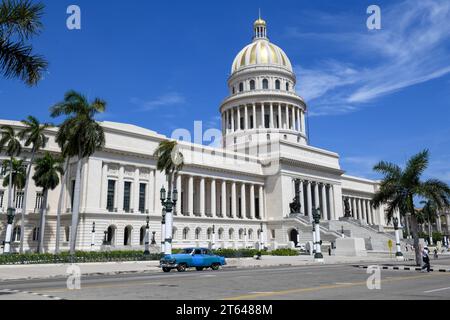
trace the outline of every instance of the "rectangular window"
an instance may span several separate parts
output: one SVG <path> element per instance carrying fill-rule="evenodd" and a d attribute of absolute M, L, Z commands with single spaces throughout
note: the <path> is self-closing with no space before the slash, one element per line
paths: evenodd
<path fill-rule="evenodd" d="M 2 208 L 3 204 L 4 195 L 4 191 L 2 190 L 0 190 L 0 208 Z"/>
<path fill-rule="evenodd" d="M 43 194 L 42 192 L 38 192 L 36 193 L 35 210 L 40 210 L 42 208 Z"/>
<path fill-rule="evenodd" d="M 75 185 L 75 183 L 77 181 L 73 180 L 72 180 L 71 196 L 71 208 L 73 211 L 74 201 Z"/>
<path fill-rule="evenodd" d="M 130 207 L 131 191 L 131 187 L 132 183 L 127 181 L 128 182 L 124 182 L 124 194 L 123 209 L 126 213 L 130 212 Z"/>
<path fill-rule="evenodd" d="M 16 209 L 22 209 L 23 207 L 23 203 L 24 193 L 23 191 L 20 191 L 16 192 L 16 200 L 15 198 Z"/>
<path fill-rule="evenodd" d="M 107 200 L 107 209 L 109 212 L 113 212 L 114 211 L 115 195 L 115 191 L 116 181 L 114 180 L 108 180 Z"/>
<path fill-rule="evenodd" d="M 3 165 L 1 165 L 0 170 L 0 176 L 3 177 L 6 175 L 7 166 Z"/>
<path fill-rule="evenodd" d="M 256 219 L 260 219 L 259 202 L 259 198 L 255 198 L 255 215 Z"/>
<path fill-rule="evenodd" d="M 241 117 L 240 120 L 240 128 L 238 129 L 243 130 L 245 128 L 244 117 Z"/>
<path fill-rule="evenodd" d="M 142 183 L 140 184 L 139 195 L 139 212 L 141 213 L 145 213 L 146 199 L 146 189 L 147 185 Z"/>
<path fill-rule="evenodd" d="M 254 121 L 254 120 L 253 116 L 250 116 L 250 128 L 253 129 L 255 128 Z"/>

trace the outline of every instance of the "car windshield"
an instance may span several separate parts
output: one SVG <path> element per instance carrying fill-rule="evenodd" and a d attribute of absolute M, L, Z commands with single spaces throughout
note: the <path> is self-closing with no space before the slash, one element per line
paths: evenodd
<path fill-rule="evenodd" d="M 188 249 L 183 249 L 182 253 L 185 254 L 191 254 L 193 250 L 194 249 L 190 248 Z"/>

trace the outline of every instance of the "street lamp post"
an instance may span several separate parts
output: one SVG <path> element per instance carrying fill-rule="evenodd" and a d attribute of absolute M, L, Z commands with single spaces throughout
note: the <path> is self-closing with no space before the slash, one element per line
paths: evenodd
<path fill-rule="evenodd" d="M 312 255 L 315 255 L 316 251 L 316 228 L 314 220 L 313 219 L 312 225 L 313 227 L 312 232 L 313 238 Z"/>
<path fill-rule="evenodd" d="M 160 198 L 162 205 L 165 210 L 165 234 L 164 247 L 164 251 L 166 255 L 172 254 L 172 240 L 173 218 L 173 210 L 176 206 L 178 199 L 178 193 L 177 188 L 173 190 L 172 194 L 169 193 L 166 198 L 166 191 L 164 187 L 161 190 Z"/>
<path fill-rule="evenodd" d="M 259 248 L 261 251 L 264 250 L 264 242 L 263 238 L 264 240 L 263 235 L 264 237 L 263 232 L 264 232 L 263 229 L 263 223 L 261 223 L 260 226 L 260 240 L 259 238 L 260 244 L 260 248 Z"/>
<path fill-rule="evenodd" d="M 166 222 L 166 212 L 164 207 L 163 206 L 162 213 L 161 230 L 161 250 L 160 250 L 163 255 L 165 252 L 165 240 Z"/>
<path fill-rule="evenodd" d="M 12 234 L 13 225 L 15 214 L 15 209 L 13 208 L 8 208 L 7 211 L 7 225 L 6 236 L 4 246 L 4 253 L 6 254 L 10 253 L 10 246 Z"/>
<path fill-rule="evenodd" d="M 395 232 L 396 242 L 396 246 L 397 250 L 396 255 L 397 260 L 404 260 L 404 257 L 402 251 L 401 253 L 400 235 L 400 231 L 399 220 L 396 216 L 393 220 Z"/>
<path fill-rule="evenodd" d="M 107 239 L 108 231 L 105 230 L 104 232 L 104 236 L 103 245 L 106 246 L 107 244 Z"/>
<path fill-rule="evenodd" d="M 248 233 L 247 235 L 247 230 L 245 227 L 244 232 L 244 249 L 248 248 L 247 247 L 247 245 L 248 237 L 247 239 Z"/>
<path fill-rule="evenodd" d="M 95 248 L 95 234 L 96 230 L 95 227 L 96 225 L 94 221 L 92 225 L 91 240 L 91 250 L 92 252 Z"/>
<path fill-rule="evenodd" d="M 214 250 L 215 250 L 216 235 L 215 230 L 215 225 L 213 225 L 212 232 L 212 236 L 211 249 Z"/>
<path fill-rule="evenodd" d="M 144 240 L 144 255 L 150 255 L 149 246 L 149 240 L 150 242 L 149 235 L 149 223 L 150 219 L 148 215 L 146 218 L 146 224 Z"/>
<path fill-rule="evenodd" d="M 319 207 L 318 209 L 313 210 L 313 218 L 316 226 L 315 231 L 316 237 L 316 252 L 314 258 L 316 262 L 323 262 L 324 260 L 323 256 L 321 252 L 321 246 L 322 242 L 320 238 L 320 220 L 321 216 Z"/>

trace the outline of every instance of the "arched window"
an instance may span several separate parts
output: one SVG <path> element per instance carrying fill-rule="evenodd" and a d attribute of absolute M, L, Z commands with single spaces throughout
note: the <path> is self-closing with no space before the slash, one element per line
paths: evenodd
<path fill-rule="evenodd" d="M 208 228 L 207 231 L 207 239 L 210 240 L 211 240 L 212 236 L 212 228 Z"/>
<path fill-rule="evenodd" d="M 239 85 L 239 92 L 243 92 L 244 90 L 244 85 L 245 84 L 241 83 Z"/>
<path fill-rule="evenodd" d="M 113 226 L 109 226 L 107 232 L 107 244 L 110 245 L 115 245 L 115 229 L 117 229 Z"/>
<path fill-rule="evenodd" d="M 244 232 L 244 230 L 243 229 L 239 229 L 238 236 L 239 236 L 239 240 L 243 240 Z"/>
<path fill-rule="evenodd" d="M 288 81 L 286 84 L 286 91 L 290 91 L 290 85 Z"/>
<path fill-rule="evenodd" d="M 250 229 L 248 231 L 248 238 L 249 240 L 253 240 L 253 231 L 254 230 Z"/>
<path fill-rule="evenodd" d="M 144 245 L 145 238 L 146 228 L 147 227 L 143 226 L 140 229 L 140 245 Z"/>
<path fill-rule="evenodd" d="M 39 227 L 34 227 L 33 230 L 32 237 L 32 241 L 38 241 L 39 239 Z"/>
<path fill-rule="evenodd" d="M 13 231 L 12 242 L 20 242 L 21 234 L 21 228 L 22 227 L 19 226 L 15 227 Z"/>
<path fill-rule="evenodd" d="M 232 229 L 229 229 L 229 240 L 233 240 L 234 238 L 234 229 L 230 228 Z"/>
<path fill-rule="evenodd" d="M 200 240 L 201 232 L 201 228 L 196 228 L 195 233 L 195 240 Z"/>
<path fill-rule="evenodd" d="M 132 228 L 131 226 L 127 226 L 124 230 L 124 246 L 131 246 L 131 240 Z"/>
<path fill-rule="evenodd" d="M 280 80 L 276 80 L 275 85 L 276 90 L 280 90 L 281 88 L 281 84 Z"/>
<path fill-rule="evenodd" d="M 255 90 L 256 88 L 255 82 L 256 81 L 252 80 L 250 82 L 250 90 Z"/>
<path fill-rule="evenodd" d="M 262 83 L 263 85 L 263 89 L 269 89 L 269 81 L 266 79 L 264 79 Z"/>
<path fill-rule="evenodd" d="M 183 240 L 187 240 L 189 236 L 189 227 L 188 229 L 187 227 L 183 229 Z"/>
<path fill-rule="evenodd" d="M 223 233 L 224 231 L 221 227 L 218 231 L 218 236 L 219 240 L 222 240 L 223 238 Z"/>
<path fill-rule="evenodd" d="M 177 235 L 177 228 L 174 227 L 172 231 L 172 239 L 176 239 Z"/>

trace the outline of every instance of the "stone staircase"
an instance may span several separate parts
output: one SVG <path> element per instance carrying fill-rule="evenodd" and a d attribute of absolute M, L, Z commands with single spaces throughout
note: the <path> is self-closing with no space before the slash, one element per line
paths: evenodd
<path fill-rule="evenodd" d="M 313 241 L 312 228 L 309 218 L 302 215 L 292 215 L 288 218 L 294 220 L 298 223 L 299 227 L 298 227 L 300 235 L 300 243 L 305 243 Z M 329 229 L 321 225 L 320 228 L 321 236 L 321 240 L 325 243 L 329 243 L 334 242 L 338 238 L 342 236 L 333 230 L 329 230 Z"/>

